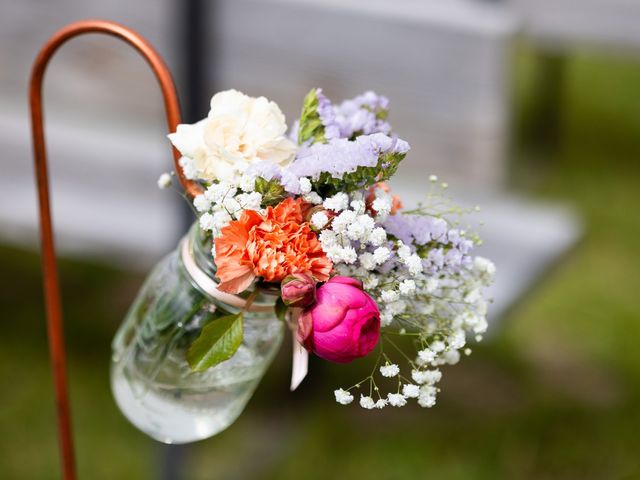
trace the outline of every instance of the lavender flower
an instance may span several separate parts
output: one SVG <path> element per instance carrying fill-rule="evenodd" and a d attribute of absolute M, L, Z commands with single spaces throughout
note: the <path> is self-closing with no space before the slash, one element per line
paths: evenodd
<path fill-rule="evenodd" d="M 321 173 L 326 172 L 335 178 L 342 178 L 345 174 L 354 172 L 358 167 L 375 167 L 378 163 L 380 155 L 390 153 L 405 154 L 409 149 L 408 143 L 398 138 L 392 138 L 380 133 L 370 135 L 363 135 L 358 137 L 353 141 L 345 139 L 335 139 L 326 144 L 317 143 L 307 147 L 302 147 L 293 163 L 285 169 L 299 177 L 310 177 L 317 181 Z"/>
<path fill-rule="evenodd" d="M 268 161 L 261 161 L 250 164 L 244 174 L 252 178 L 262 177 L 266 180 L 280 179 L 282 176 L 282 171 L 280 167 L 272 162 Z"/>
<path fill-rule="evenodd" d="M 280 176 L 282 186 L 284 187 L 287 192 L 296 195 L 303 193 L 301 191 L 300 178 L 292 172 L 285 169 L 284 168 Z"/>
<path fill-rule="evenodd" d="M 263 161 L 261 162 L 256 162 L 250 165 L 245 172 L 246 176 L 253 179 L 260 177 L 268 181 L 274 180 L 278 180 L 287 193 L 297 195 L 301 194 L 301 190 L 299 176 L 295 175 L 293 172 L 267 161 Z"/>
<path fill-rule="evenodd" d="M 296 143 L 298 142 L 298 136 L 299 132 L 300 120 L 296 119 L 291 126 L 288 133 L 287 134 L 287 138 L 293 142 Z"/>
<path fill-rule="evenodd" d="M 409 143 L 397 137 L 391 137 L 382 133 L 375 133 L 368 135 L 364 135 L 357 137 L 356 141 L 358 142 L 367 143 L 380 154 L 385 154 L 389 153 L 396 154 L 406 154 L 410 149 Z"/>
<path fill-rule="evenodd" d="M 353 171 L 362 166 L 372 167 L 376 165 L 378 160 L 378 155 L 371 147 L 363 142 L 354 142 L 343 139 L 338 139 L 325 144 L 314 144 L 309 147 L 301 148 L 293 163 L 287 169 L 299 177 L 305 176 L 317 180 L 322 172 L 329 172 L 336 178 Z"/>
<path fill-rule="evenodd" d="M 309 110 L 303 109 L 303 118 L 310 118 L 316 115 L 322 126 L 323 140 L 329 141 L 340 138 L 352 139 L 360 135 L 368 135 L 378 133 L 389 135 L 392 127 L 385 120 L 389 106 L 389 101 L 387 97 L 381 96 L 372 91 L 368 91 L 352 99 L 343 101 L 340 105 L 334 106 L 326 96 L 322 93 L 322 89 L 318 88 L 311 91 L 309 98 Z M 303 138 L 299 139 L 300 120 L 296 120 L 289 135 L 290 139 L 304 143 L 314 138 L 316 131 L 312 130 L 303 135 Z"/>
<path fill-rule="evenodd" d="M 324 136 L 327 141 L 334 139 L 340 138 L 340 128 L 336 120 L 336 116 L 334 108 L 329 99 L 322 93 L 322 89 L 318 88 L 316 91 L 316 95 L 318 99 L 317 113 L 324 127 Z"/>
<path fill-rule="evenodd" d="M 383 96 L 379 96 L 372 91 L 368 91 L 363 94 L 352 99 L 345 101 L 335 108 L 335 121 L 339 127 L 341 138 L 350 138 L 357 134 L 362 134 L 367 135 L 375 133 L 389 134 L 391 130 L 389 123 L 383 120 L 389 107 L 389 100 Z"/>
<path fill-rule="evenodd" d="M 445 221 L 439 218 L 429 216 L 411 215 L 396 214 L 389 217 L 385 222 L 384 226 L 388 233 L 394 236 L 408 245 L 415 243 L 417 245 L 424 245 L 432 241 L 438 241 L 443 240 L 446 244 L 446 239 L 447 225 Z"/>
<path fill-rule="evenodd" d="M 374 111 L 385 111 L 389 109 L 389 100 L 386 96 L 378 95 L 374 91 L 369 90 L 351 100 L 356 104 L 367 107 Z"/>
<path fill-rule="evenodd" d="M 459 231 L 454 229 L 449 230 L 447 224 L 443 219 L 429 216 L 396 214 L 389 217 L 385 222 L 384 226 L 387 232 L 402 242 L 406 245 L 425 246 L 429 243 L 430 249 L 422 261 L 426 273 L 433 274 L 445 269 L 449 272 L 455 272 L 468 266 L 471 260 L 470 253 L 473 246 L 473 242 L 461 235 Z"/>

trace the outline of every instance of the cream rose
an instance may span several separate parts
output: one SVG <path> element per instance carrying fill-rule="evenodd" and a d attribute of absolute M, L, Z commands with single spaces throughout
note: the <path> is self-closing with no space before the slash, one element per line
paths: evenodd
<path fill-rule="evenodd" d="M 188 177 L 205 181 L 222 180 L 236 182 L 247 167 L 253 162 L 268 161 L 283 167 L 290 163 L 294 156 L 296 145 L 284 136 L 287 128 L 284 116 L 277 104 L 263 97 L 253 98 L 235 90 L 228 90 L 215 94 L 211 100 L 211 107 L 208 117 L 194 124 L 180 124 L 176 132 L 169 135 L 169 139 L 187 160 L 182 163 Z"/>

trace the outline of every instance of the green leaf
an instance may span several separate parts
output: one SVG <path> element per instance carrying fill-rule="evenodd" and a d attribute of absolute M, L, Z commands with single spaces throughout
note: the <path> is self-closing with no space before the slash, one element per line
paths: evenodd
<path fill-rule="evenodd" d="M 326 143 L 326 140 L 324 132 L 324 127 L 317 111 L 318 105 L 319 103 L 316 89 L 312 89 L 305 97 L 299 123 L 298 140 L 298 144 L 302 144 L 312 138 L 314 142 Z"/>
<path fill-rule="evenodd" d="M 192 371 L 200 372 L 212 367 L 232 357 L 241 345 L 243 337 L 243 316 L 241 312 L 237 314 L 225 316 L 218 319 L 205 326 L 202 330 L 199 336 L 191 345 L 187 351 L 186 357 Z"/>
<path fill-rule="evenodd" d="M 286 197 L 286 193 L 283 187 L 277 179 L 267 180 L 262 177 L 257 177 L 254 184 L 256 192 L 262 194 L 262 206 L 271 206 L 276 205 L 282 201 Z"/>
<path fill-rule="evenodd" d="M 288 308 L 284 302 L 283 301 L 281 297 L 278 297 L 278 298 L 275 304 L 275 311 L 276 315 L 279 320 L 284 321 L 286 320 L 286 313 Z"/>

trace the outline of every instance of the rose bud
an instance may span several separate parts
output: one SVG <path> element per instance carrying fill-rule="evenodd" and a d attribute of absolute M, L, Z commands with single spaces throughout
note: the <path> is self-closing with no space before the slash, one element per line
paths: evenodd
<path fill-rule="evenodd" d="M 281 284 L 281 296 L 284 303 L 290 307 L 300 307 L 300 308 L 308 306 L 314 302 L 316 294 L 315 280 L 310 275 L 303 273 L 296 273 L 286 276 Z"/>
<path fill-rule="evenodd" d="M 316 303 L 306 308 L 298 318 L 297 339 L 306 349 L 324 359 L 338 363 L 347 363 L 370 353 L 378 342 L 380 334 L 380 313 L 376 303 L 364 290 L 361 282 L 349 277 L 335 276 L 316 290 Z"/>

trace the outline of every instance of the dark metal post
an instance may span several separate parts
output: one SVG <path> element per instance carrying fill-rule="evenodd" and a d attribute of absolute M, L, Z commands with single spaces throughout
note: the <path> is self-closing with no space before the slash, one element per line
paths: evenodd
<path fill-rule="evenodd" d="M 183 117 L 186 122 L 194 122 L 205 117 L 208 111 L 208 101 L 211 91 L 208 75 L 208 68 L 214 62 L 210 46 L 213 40 L 209 34 L 212 30 L 210 23 L 213 19 L 212 10 L 216 2 L 212 0 L 183 0 L 178 3 L 183 6 L 184 11 L 182 15 L 184 19 L 181 35 L 181 43 L 183 51 L 184 64 L 180 78 L 179 88 L 183 102 Z"/>
<path fill-rule="evenodd" d="M 193 123 L 203 118 L 207 115 L 209 104 L 209 98 L 213 90 L 209 76 L 210 66 L 214 64 L 214 55 L 211 46 L 214 42 L 211 33 L 215 29 L 211 23 L 215 20 L 214 9 L 216 4 L 215 0 L 178 0 L 175 5 L 177 17 L 181 19 L 177 40 L 181 61 L 178 65 L 178 87 L 182 105 L 183 121 L 187 123 Z M 194 219 L 191 208 L 182 202 L 182 219 L 185 229 L 189 228 Z"/>
<path fill-rule="evenodd" d="M 182 102 L 183 118 L 186 123 L 193 123 L 205 117 L 208 111 L 208 99 L 211 89 L 208 76 L 208 69 L 213 60 L 209 47 L 212 40 L 207 33 L 212 30 L 208 22 L 213 18 L 211 10 L 215 5 L 215 0 L 179 0 L 176 4 L 177 13 L 182 20 L 180 25 L 179 36 L 180 51 L 183 62 L 179 65 L 178 86 Z M 187 461 L 189 449 L 187 445 L 169 445 L 161 447 L 162 463 L 159 478 L 163 480 L 180 480 L 185 478 L 185 465 Z M 186 203 L 182 202 L 182 222 L 187 230 L 194 220 L 192 211 Z"/>

